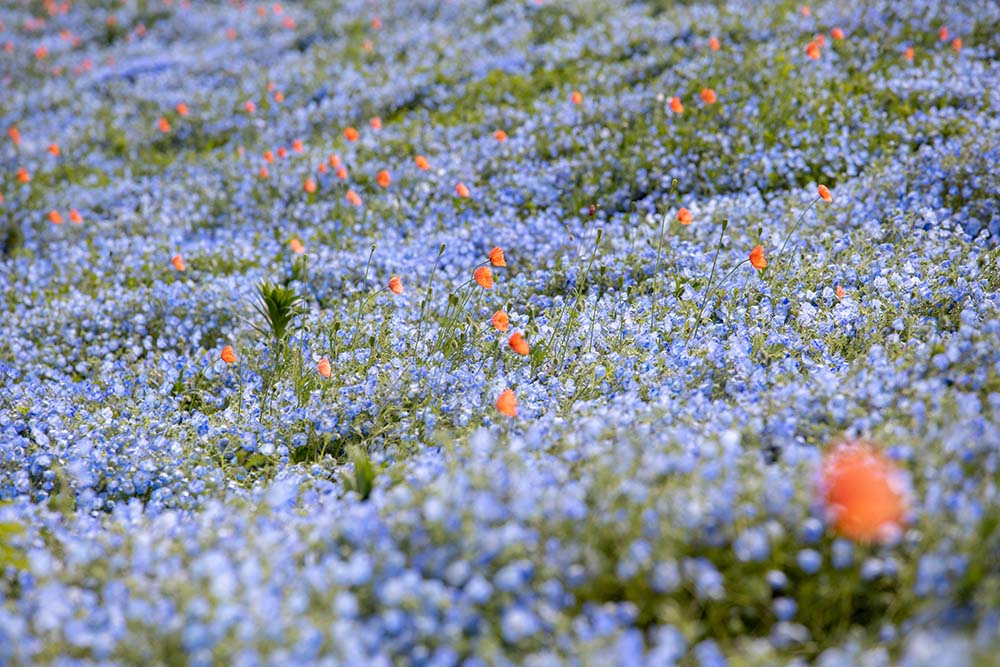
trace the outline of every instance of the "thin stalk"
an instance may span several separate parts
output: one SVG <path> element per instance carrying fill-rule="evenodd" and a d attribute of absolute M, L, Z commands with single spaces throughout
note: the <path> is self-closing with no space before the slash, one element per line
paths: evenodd
<path fill-rule="evenodd" d="M 699 328 L 704 308 L 708 301 L 710 296 L 731 276 L 742 266 L 750 261 L 748 259 L 744 259 L 735 266 L 722 278 L 706 294 L 699 311 L 695 329 L 691 335 L 686 339 L 689 341 L 696 335 Z"/>

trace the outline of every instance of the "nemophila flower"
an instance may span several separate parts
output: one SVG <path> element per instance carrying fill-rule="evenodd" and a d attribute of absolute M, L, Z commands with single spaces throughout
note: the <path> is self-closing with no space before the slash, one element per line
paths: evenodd
<path fill-rule="evenodd" d="M 303 190 L 307 193 L 312 193 L 316 192 L 317 186 L 315 180 L 311 178 L 306 178 L 303 183 Z"/>
<path fill-rule="evenodd" d="M 293 253 L 301 255 L 305 253 L 306 251 L 305 247 L 301 241 L 297 238 L 292 238 L 289 242 L 289 246 Z"/>
<path fill-rule="evenodd" d="M 158 130 L 162 133 L 168 133 L 172 130 L 169 121 L 164 117 L 160 117 L 158 121 Z"/>
<path fill-rule="evenodd" d="M 80 214 L 77 209 L 71 207 L 69 215 L 71 223 L 76 224 L 82 224 L 83 220 Z"/>
<path fill-rule="evenodd" d="M 669 101 L 669 107 L 673 113 L 678 114 L 682 114 L 684 110 L 683 104 L 678 96 L 672 96 Z"/>
<path fill-rule="evenodd" d="M 21 183 L 26 183 L 30 182 L 31 178 L 30 173 L 24 168 L 22 167 L 17 170 L 16 175 L 17 180 Z"/>
<path fill-rule="evenodd" d="M 378 185 L 384 189 L 387 189 L 391 183 L 391 177 L 389 171 L 383 169 L 378 172 L 377 177 L 377 181 Z"/>
<path fill-rule="evenodd" d="M 720 51 L 720 42 L 717 36 L 712 36 L 709 41 L 709 48 L 713 51 Z"/>
<path fill-rule="evenodd" d="M 705 104 L 710 105 L 714 104 L 717 100 L 716 94 L 714 90 L 710 88 L 702 88 L 700 95 L 702 100 Z"/>
<path fill-rule="evenodd" d="M 236 356 L 233 348 L 230 344 L 223 347 L 221 352 L 220 357 L 226 364 L 230 364 L 236 361 Z"/>
<path fill-rule="evenodd" d="M 330 378 L 332 373 L 331 363 L 327 357 L 323 357 L 317 364 L 317 369 L 320 375 L 325 378 Z"/>
<path fill-rule="evenodd" d="M 496 267 L 506 267 L 507 265 L 504 255 L 503 249 L 498 246 L 491 249 L 488 256 L 491 264 Z"/>
<path fill-rule="evenodd" d="M 583 94 L 579 91 L 573 91 L 571 95 L 571 100 L 574 105 L 581 105 L 583 102 Z"/>
<path fill-rule="evenodd" d="M 388 287 L 391 292 L 396 295 L 401 295 L 403 292 L 403 286 L 401 280 L 399 276 L 392 276 L 388 283 Z"/>
<path fill-rule="evenodd" d="M 470 196 L 470 192 L 467 186 L 460 182 L 455 187 L 456 194 L 461 198 L 467 198 Z"/>
<path fill-rule="evenodd" d="M 476 269 L 474 273 L 474 279 L 476 283 L 485 289 L 491 289 L 494 285 L 492 270 L 487 266 L 481 266 Z"/>
<path fill-rule="evenodd" d="M 52 142 L 47 149 L 50 154 L 56 157 L 60 156 L 60 149 L 58 145 Z"/>
<path fill-rule="evenodd" d="M 175 254 L 172 258 L 171 262 L 175 270 L 182 272 L 186 269 L 185 264 L 183 258 L 180 254 Z"/>
<path fill-rule="evenodd" d="M 496 400 L 496 407 L 498 411 L 505 415 L 512 417 L 516 417 L 517 413 L 517 399 L 515 393 L 509 388 L 502 391 Z"/>
<path fill-rule="evenodd" d="M 177 114 L 183 117 L 189 116 L 189 107 L 183 102 L 181 102 L 176 105 L 175 109 Z"/>
<path fill-rule="evenodd" d="M 303 142 L 299 139 L 295 139 L 292 143 L 292 150 L 297 153 L 302 153 L 304 149 Z"/>
<path fill-rule="evenodd" d="M 890 461 L 866 443 L 851 442 L 837 445 L 824 457 L 820 492 L 826 508 L 828 520 L 842 536 L 861 542 L 885 541 L 897 535 L 902 525 L 906 504 L 901 476 Z"/>
<path fill-rule="evenodd" d="M 423 155 L 419 155 L 414 158 L 417 168 L 421 170 L 426 170 L 430 169 L 430 165 L 427 159 Z"/>
<path fill-rule="evenodd" d="M 530 348 L 522 333 L 518 332 L 513 332 L 508 339 L 508 343 L 512 350 L 521 355 L 525 356 L 529 354 Z"/>
<path fill-rule="evenodd" d="M 836 27 L 831 30 L 831 37 L 835 40 L 839 41 L 845 39 L 845 33 L 840 27 Z"/>
<path fill-rule="evenodd" d="M 506 132 L 500 129 L 496 129 L 494 133 L 494 137 L 496 141 L 500 142 L 504 142 L 509 138 Z"/>
<path fill-rule="evenodd" d="M 362 206 L 362 199 L 353 189 L 349 189 L 346 194 L 346 197 L 349 203 L 354 206 Z"/>
<path fill-rule="evenodd" d="M 360 135 L 358 131 L 354 127 L 348 126 L 344 131 L 344 137 L 350 142 L 355 142 L 359 139 Z"/>
<path fill-rule="evenodd" d="M 678 210 L 677 219 L 681 225 L 690 225 L 693 221 L 693 215 L 687 208 L 683 207 Z"/>
<path fill-rule="evenodd" d="M 380 117 L 376 116 L 371 118 L 369 122 L 371 129 L 377 131 L 382 129 L 382 121 Z"/>
<path fill-rule="evenodd" d="M 56 210 L 50 211 L 48 216 L 50 221 L 55 224 L 63 224 L 63 217 L 60 212 Z"/>
<path fill-rule="evenodd" d="M 826 202 L 832 202 L 832 196 L 828 188 L 824 185 L 820 184 L 817 189 L 819 197 Z"/>
<path fill-rule="evenodd" d="M 499 331 L 504 332 L 508 331 L 509 325 L 509 319 L 507 313 L 502 310 L 497 310 L 491 318 L 491 322 L 494 328 Z"/>
<path fill-rule="evenodd" d="M 764 251 L 762 246 L 758 245 L 754 247 L 749 256 L 749 261 L 754 268 L 758 270 L 763 270 L 767 265 L 767 261 L 764 256 Z"/>

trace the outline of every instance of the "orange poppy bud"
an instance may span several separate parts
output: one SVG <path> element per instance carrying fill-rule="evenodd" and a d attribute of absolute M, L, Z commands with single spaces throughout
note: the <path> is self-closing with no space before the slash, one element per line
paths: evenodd
<path fill-rule="evenodd" d="M 683 104 L 678 96 L 673 96 L 669 101 L 669 106 L 672 112 L 678 114 L 682 114 L 684 110 Z"/>
<path fill-rule="evenodd" d="M 160 117 L 158 124 L 158 128 L 161 133 L 166 133 L 170 132 L 171 128 L 168 120 L 164 117 Z"/>
<path fill-rule="evenodd" d="M 348 176 L 347 169 L 342 166 L 337 168 L 335 173 L 338 179 L 343 180 L 347 180 Z"/>
<path fill-rule="evenodd" d="M 289 242 L 290 249 L 296 254 L 301 255 L 305 253 L 305 248 L 303 243 L 297 238 L 292 238 Z"/>
<path fill-rule="evenodd" d="M 303 143 L 300 139 L 295 139 L 292 144 L 292 149 L 297 153 L 303 152 Z"/>
<path fill-rule="evenodd" d="M 504 332 L 508 331 L 509 327 L 509 317 L 503 310 L 499 310 L 494 313 L 491 319 L 492 326 L 499 331 Z"/>
<path fill-rule="evenodd" d="M 347 199 L 352 205 L 357 206 L 361 206 L 362 200 L 356 192 L 349 188 L 346 195 Z"/>
<path fill-rule="evenodd" d="M 571 100 L 574 105 L 581 105 L 583 101 L 583 96 L 581 92 L 577 91 L 573 91 L 571 95 Z"/>
<path fill-rule="evenodd" d="M 908 47 L 904 53 L 904 58 L 911 63 L 914 59 L 915 53 L 914 47 Z"/>
<path fill-rule="evenodd" d="M 943 42 L 948 40 L 950 35 L 949 30 L 946 26 L 942 26 L 938 31 L 939 39 Z"/>
<path fill-rule="evenodd" d="M 500 142 L 504 142 L 509 138 L 506 132 L 500 129 L 499 129 L 494 132 L 494 137 L 496 141 Z"/>
<path fill-rule="evenodd" d="M 383 189 L 387 189 L 391 182 L 391 176 L 387 170 L 380 170 L 377 175 L 377 182 Z"/>
<path fill-rule="evenodd" d="M 182 272 L 186 269 L 185 264 L 183 259 L 180 254 L 175 254 L 172 259 L 172 264 L 175 269 Z"/>
<path fill-rule="evenodd" d="M 953 50 L 957 52 L 961 51 L 963 46 L 963 42 L 961 38 L 955 38 L 952 42 L 952 46 Z"/>
<path fill-rule="evenodd" d="M 344 135 L 346 139 L 350 142 L 354 142 L 358 140 L 360 135 L 357 130 L 353 127 L 347 127 L 344 131 Z"/>
<path fill-rule="evenodd" d="M 846 293 L 843 287 L 838 284 L 835 289 L 835 293 L 838 300 L 842 300 Z"/>
<path fill-rule="evenodd" d="M 817 60 L 821 57 L 821 52 L 819 46 L 815 41 L 810 41 L 806 48 L 806 54 L 810 59 Z"/>
<path fill-rule="evenodd" d="M 509 388 L 501 392 L 496 401 L 496 407 L 499 412 L 510 417 L 516 417 L 517 413 L 517 401 L 515 393 Z"/>
<path fill-rule="evenodd" d="M 817 189 L 819 197 L 826 202 L 832 202 L 832 196 L 828 188 L 824 185 L 820 184 Z"/>
<path fill-rule="evenodd" d="M 370 120 L 370 126 L 372 129 L 377 131 L 382 129 L 382 122 L 380 117 L 376 116 Z"/>
<path fill-rule="evenodd" d="M 389 281 L 388 285 L 389 289 L 393 294 L 398 295 L 403 294 L 403 288 L 401 280 L 399 276 L 392 276 Z"/>
<path fill-rule="evenodd" d="M 463 183 L 459 182 L 456 186 L 455 190 L 458 196 L 462 198 L 467 198 L 470 196 L 470 192 L 468 188 Z"/>
<path fill-rule="evenodd" d="M 83 221 L 81 216 L 77 209 L 70 209 L 70 221 L 75 224 L 82 224 Z"/>
<path fill-rule="evenodd" d="M 255 103 L 251 101 L 247 101 L 244 105 L 244 110 L 249 114 L 256 114 L 256 107 Z"/>
<path fill-rule="evenodd" d="M 840 27 L 836 27 L 831 30 L 831 37 L 835 40 L 843 40 L 845 37 L 845 33 Z"/>
<path fill-rule="evenodd" d="M 474 278 L 475 282 L 485 289 L 491 289 L 494 284 L 492 272 L 490 268 L 486 266 L 481 266 L 474 271 Z"/>
<path fill-rule="evenodd" d="M 317 369 L 320 375 L 325 378 L 330 378 L 332 373 L 332 368 L 329 359 L 324 357 L 317 363 Z"/>
<path fill-rule="evenodd" d="M 47 149 L 50 154 L 54 156 L 59 156 L 61 152 L 59 147 L 56 143 L 51 143 Z"/>
<path fill-rule="evenodd" d="M 760 270 L 764 269 L 767 265 L 767 261 L 764 256 L 763 246 L 757 245 L 752 251 L 749 256 L 749 260 L 751 264 L 755 269 Z"/>
<path fill-rule="evenodd" d="M 678 221 L 683 225 L 687 225 L 691 224 L 693 220 L 693 216 L 689 210 L 683 207 L 678 210 L 677 217 Z"/>
<path fill-rule="evenodd" d="M 530 347 L 520 332 L 515 332 L 509 337 L 508 342 L 509 346 L 517 353 L 526 357 L 530 352 Z"/>
<path fill-rule="evenodd" d="M 28 183 L 31 179 L 30 175 L 26 169 L 22 167 L 18 169 L 16 176 L 19 182 L 24 183 Z"/>
<path fill-rule="evenodd" d="M 226 364 L 230 364 L 236 361 L 236 356 L 234 351 L 231 345 L 227 345 L 222 349 L 220 357 Z"/>
<path fill-rule="evenodd" d="M 716 36 L 712 36 L 709 41 L 709 46 L 712 51 L 720 51 L 720 44 L 719 40 Z"/>
<path fill-rule="evenodd" d="M 56 210 L 51 210 L 48 216 L 51 222 L 55 224 L 63 224 L 63 218 L 61 214 Z"/>
<path fill-rule="evenodd" d="M 430 165 L 427 159 L 423 155 L 419 155 L 415 157 L 415 163 L 418 169 L 423 170 L 430 170 Z"/>
<path fill-rule="evenodd" d="M 714 90 L 710 88 L 703 88 L 700 94 L 702 100 L 705 104 L 710 105 L 714 104 L 717 100 L 716 94 Z"/>
<path fill-rule="evenodd" d="M 846 443 L 839 445 L 825 457 L 822 468 L 821 492 L 829 520 L 837 532 L 850 539 L 861 542 L 882 542 L 899 530 L 903 522 L 906 506 L 901 476 L 892 462 L 865 443 Z"/>
<path fill-rule="evenodd" d="M 311 194 L 316 191 L 316 182 L 311 178 L 306 178 L 303 184 L 303 188 L 305 192 Z"/>
<path fill-rule="evenodd" d="M 189 115 L 189 111 L 188 107 L 185 103 L 181 102 L 176 105 L 176 111 L 180 116 L 185 117 Z"/>
<path fill-rule="evenodd" d="M 498 247 L 494 247 L 489 253 L 489 259 L 492 266 L 503 267 L 507 266 L 502 248 Z"/>

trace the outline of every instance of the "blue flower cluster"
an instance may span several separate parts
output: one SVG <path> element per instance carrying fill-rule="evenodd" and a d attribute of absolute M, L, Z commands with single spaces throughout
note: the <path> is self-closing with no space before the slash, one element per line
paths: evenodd
<path fill-rule="evenodd" d="M 993 665 L 1000 650 L 1000 193 L 1000 5 L 907 1 L 822 3 L 511 0 L 190 3 L 186 0 L 126 0 L 114 3 L 10 3 L 0 8 L 0 562 L 0 665 L 296 665 L 409 667 Z M 852 478 L 831 492 L 829 453 L 842 441 L 872 443 L 892 480 L 874 491 Z M 877 540 L 863 537 L 879 510 L 893 517 Z"/>

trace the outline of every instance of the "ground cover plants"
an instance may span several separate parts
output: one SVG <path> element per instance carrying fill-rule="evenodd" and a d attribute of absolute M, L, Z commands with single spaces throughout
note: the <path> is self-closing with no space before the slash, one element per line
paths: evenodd
<path fill-rule="evenodd" d="M 610 0 L 359 0 L 271 3 L 150 0 L 16 1 L 0 10 L 0 665 L 690 666 L 995 665 L 1000 654 L 1000 208 L 1000 5 L 988 2 L 622 2 Z"/>

